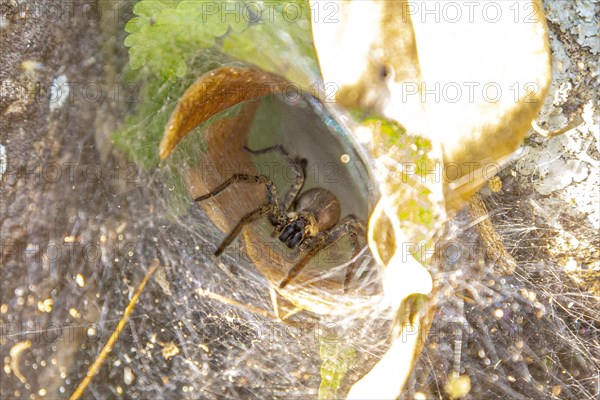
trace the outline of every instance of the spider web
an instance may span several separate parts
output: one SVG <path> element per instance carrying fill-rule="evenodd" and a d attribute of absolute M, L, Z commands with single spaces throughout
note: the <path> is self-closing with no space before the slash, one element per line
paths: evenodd
<path fill-rule="evenodd" d="M 200 207 L 191 202 L 184 213 L 168 213 L 172 199 L 167 170 L 139 177 L 142 184 L 121 194 L 111 201 L 102 219 L 109 238 L 105 249 L 114 248 L 122 240 L 135 242 L 135 248 L 121 258 L 117 269 L 113 259 L 107 258 L 102 268 L 93 270 L 105 296 L 97 324 L 99 333 L 85 354 L 96 355 L 128 300 L 126 294 L 155 256 L 164 268 L 143 295 L 112 357 L 88 389 L 99 399 L 116 395 L 122 390 L 141 398 L 179 396 L 190 398 L 317 398 L 322 381 L 321 370 L 325 359 L 334 363 L 333 371 L 345 371 L 336 393 L 340 396 L 375 363 L 389 345 L 390 313 L 374 304 L 363 314 L 318 315 L 304 310 L 282 323 L 255 310 L 274 311 L 269 292 L 270 284 L 247 253 L 242 236 L 217 260 L 211 254 L 225 235 Z M 449 223 L 445 241 L 439 246 L 447 250 L 433 275 L 437 283 L 437 315 L 421 356 L 402 398 L 432 398 L 446 395 L 447 385 L 456 374 L 470 376 L 470 398 L 511 399 L 546 398 L 549 392 L 568 399 L 594 398 L 597 383 L 598 329 L 594 311 L 596 298 L 570 282 L 561 266 L 548 263 L 548 256 L 542 250 L 547 228 L 532 220 L 520 196 L 485 197 L 491 220 L 518 266 L 512 275 L 505 275 L 485 252 L 485 245 L 472 227 L 472 220 L 465 212 Z M 119 235 L 123 204 L 127 204 L 127 228 Z M 284 311 L 294 307 L 280 296 L 279 303 Z M 202 294 L 207 291 L 222 296 L 214 299 Z M 260 240 L 269 240 L 268 231 L 259 234 Z M 450 252 L 459 243 L 460 256 Z M 329 298 L 331 293 L 321 292 L 322 298 Z M 81 371 L 87 363 L 82 357 Z"/>
<path fill-rule="evenodd" d="M 93 133 L 60 139 L 65 162 L 79 162 L 79 166 L 101 165 L 103 171 L 122 171 L 118 179 L 62 179 L 57 182 L 26 180 L 27 189 L 9 204 L 28 204 L 30 195 L 44 193 L 43 199 L 36 200 L 29 221 L 12 223 L 19 211 L 2 209 L 8 223 L 28 225 L 29 240 L 9 249 L 3 237 L 2 315 L 2 353 L 6 359 L 0 389 L 3 398 L 24 398 L 43 389 L 47 398 L 63 398 L 73 392 L 114 330 L 140 279 L 156 257 L 162 264 L 143 293 L 112 352 L 87 389 L 92 398 L 170 398 L 204 399 L 273 398 L 317 398 L 324 370 L 328 371 L 338 399 L 377 362 L 388 346 L 391 313 L 374 302 L 366 307 L 349 293 L 335 316 L 302 311 L 282 323 L 259 311 L 273 312 L 269 281 L 247 253 L 243 235 L 217 260 L 211 254 L 225 235 L 203 209 L 193 203 L 188 192 L 180 191 L 170 167 L 144 172 L 113 159 L 101 162 L 93 145 L 80 147 L 79 143 L 94 143 Z M 575 282 L 547 251 L 547 242 L 558 233 L 536 216 L 529 191 L 488 196 L 484 199 L 491 220 L 518 266 L 510 276 L 497 269 L 497 260 L 489 256 L 466 211 L 448 223 L 442 255 L 432 272 L 436 285 L 437 314 L 421 356 L 401 397 L 406 399 L 445 398 L 447 384 L 457 374 L 470 376 L 471 388 L 467 398 L 480 399 L 592 399 L 598 396 L 599 343 L 598 293 Z M 308 101 L 290 105 L 281 101 L 266 104 L 254 123 L 256 148 L 264 137 L 272 141 L 287 140 L 305 126 L 288 118 L 312 107 Z M 316 268 L 314 280 L 333 270 L 343 274 L 347 252 L 342 248 L 328 269 Z M 325 147 L 318 136 L 304 150 L 289 144 L 292 153 L 306 158 Z M 337 187 L 356 181 L 354 196 L 363 196 L 359 177 L 348 172 Z M 361 285 L 378 277 L 363 267 L 359 274 Z M 273 172 L 285 171 L 285 164 L 263 159 L 262 168 L 271 163 Z M 303 122 L 319 123 L 329 133 L 335 129 L 317 117 L 307 117 Z M 344 195 L 346 213 L 354 211 L 353 195 Z M 278 303 L 284 312 L 295 307 L 281 296 Z M 254 207 L 238 195 L 234 208 Z M 331 298 L 330 291 L 318 287 L 314 297 Z M 269 239 L 268 231 L 256 230 L 259 242 Z M 285 174 L 280 173 L 275 185 L 286 188 Z M 597 253 L 592 253 L 589 265 L 598 265 Z M 357 305 L 365 312 L 342 312 Z M 330 159 L 316 160 L 324 166 L 338 155 Z M 322 184 L 314 178 L 306 186 Z M 510 165 L 502 178 L 509 179 Z M 198 144 L 197 157 L 205 151 Z M 206 291 L 221 296 L 208 297 Z"/>

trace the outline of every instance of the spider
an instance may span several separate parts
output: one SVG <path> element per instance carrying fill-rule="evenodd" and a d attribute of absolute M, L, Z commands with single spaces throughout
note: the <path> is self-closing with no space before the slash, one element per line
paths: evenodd
<path fill-rule="evenodd" d="M 276 145 L 259 150 L 252 150 L 247 147 L 243 148 L 256 156 L 274 151 L 279 153 L 292 168 L 295 173 L 295 179 L 284 197 L 283 202 L 279 202 L 276 187 L 270 178 L 264 175 L 235 174 L 207 194 L 195 198 L 195 202 L 200 202 L 217 195 L 233 183 L 240 182 L 266 185 L 268 202 L 255 210 L 245 215 L 219 245 L 214 255 L 219 256 L 234 240 L 244 226 L 266 215 L 274 230 L 271 236 L 279 235 L 278 239 L 291 249 L 298 253 L 305 252 L 302 258 L 289 270 L 284 278 L 279 284 L 280 289 L 285 288 L 302 270 L 317 253 L 331 245 L 343 236 L 348 234 L 353 250 L 352 260 L 356 257 L 361 249 L 358 237 L 365 234 L 365 223 L 353 215 L 349 215 L 340 220 L 341 206 L 334 193 L 322 188 L 312 188 L 300 194 L 305 178 L 306 159 L 293 160 L 283 146 Z M 354 262 L 347 267 L 342 290 L 346 293 L 356 267 Z"/>

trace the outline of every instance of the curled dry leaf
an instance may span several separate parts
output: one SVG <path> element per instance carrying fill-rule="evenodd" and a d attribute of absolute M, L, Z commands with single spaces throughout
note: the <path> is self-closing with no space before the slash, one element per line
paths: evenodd
<path fill-rule="evenodd" d="M 203 128 L 202 136 L 207 148 L 199 164 L 191 166 L 184 174 L 190 197 L 194 198 L 207 193 L 229 178 L 235 172 L 254 175 L 259 173 L 250 153 L 243 148 L 247 145 L 252 122 L 259 105 L 255 100 L 264 96 L 294 90 L 298 88 L 282 78 L 259 70 L 253 67 L 227 67 L 217 69 L 200 77 L 184 94 L 172 114 L 166 128 L 160 148 L 161 159 L 167 158 L 180 140 L 202 123 L 217 113 L 237 104 L 247 101 L 237 115 L 217 120 Z M 370 286 L 351 294 L 343 294 L 340 277 L 323 277 L 323 270 L 308 267 L 303 273 L 302 290 L 296 290 L 294 283 L 283 289 L 277 289 L 280 294 L 295 306 L 321 314 L 332 314 L 366 310 L 365 304 L 374 304 L 379 298 L 373 294 L 374 288 Z M 282 243 L 269 235 L 273 228 L 263 218 L 254 223 L 245 226 L 238 238 L 243 240 L 247 253 L 255 268 L 276 287 L 297 261 Z M 217 227 L 224 233 L 229 233 L 244 216 L 266 202 L 266 193 L 264 185 L 236 183 L 216 196 L 198 204 Z M 334 259 L 328 256 L 322 256 L 326 260 Z M 362 301 L 356 301 L 361 294 Z"/>
<path fill-rule="evenodd" d="M 245 66 L 224 66 L 202 75 L 194 84 L 188 88 L 179 101 L 165 129 L 159 149 L 160 158 L 164 160 L 171 154 L 178 142 L 196 127 L 218 113 L 244 101 L 256 99 L 271 94 L 281 93 L 295 89 L 292 84 L 279 76 L 265 72 L 256 68 Z"/>

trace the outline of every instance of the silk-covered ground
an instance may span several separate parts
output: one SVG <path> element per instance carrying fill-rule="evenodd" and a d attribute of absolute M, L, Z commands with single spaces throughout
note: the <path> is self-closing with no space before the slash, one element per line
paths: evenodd
<path fill-rule="evenodd" d="M 198 287 L 219 289 L 219 293 L 266 310 L 271 309 L 266 283 L 241 252 L 239 262 L 214 263 L 209 253 L 223 236 L 196 207 L 174 218 L 167 213 L 170 186 L 160 173 L 142 172 L 112 150 L 108 136 L 122 124 L 136 88 L 122 84 L 121 70 L 127 61 L 123 25 L 132 16 L 128 2 L 114 3 L 114 13 L 98 15 L 96 5 L 4 2 L 0 7 L 0 45 L 3 67 L 0 71 L 0 140 L 6 160 L 0 190 L 1 251 L 0 288 L 0 354 L 4 364 L 0 376 L 0 398 L 62 398 L 71 394 L 118 322 L 138 282 L 155 257 L 164 265 L 149 283 L 117 345 L 85 394 L 94 398 L 112 398 L 122 394 L 129 398 L 315 398 L 320 381 L 320 336 L 337 335 L 360 349 L 356 354 L 336 356 L 350 368 L 340 387 L 342 392 L 369 367 L 385 347 L 385 333 L 390 322 L 376 312 L 368 321 L 350 318 L 318 320 L 307 312 L 296 316 L 296 325 L 285 326 L 240 308 L 197 296 Z M 544 129 L 560 129 L 572 115 L 581 115 L 585 125 L 551 140 L 530 134 L 523 157 L 501 172 L 503 187 L 499 193 L 481 192 L 491 220 L 518 266 L 512 275 L 503 275 L 487 255 L 465 212 L 450 223 L 448 238 L 469 251 L 449 256 L 434 278 L 441 284 L 437 317 L 424 351 L 404 393 L 406 399 L 447 397 L 444 386 L 453 373 L 470 375 L 470 399 L 591 399 L 598 395 L 599 342 L 598 309 L 598 173 L 597 52 L 597 3 L 553 1 L 545 4 L 550 25 L 554 75 L 553 89 L 539 121 Z M 69 97 L 55 95 L 63 76 L 69 83 Z"/>

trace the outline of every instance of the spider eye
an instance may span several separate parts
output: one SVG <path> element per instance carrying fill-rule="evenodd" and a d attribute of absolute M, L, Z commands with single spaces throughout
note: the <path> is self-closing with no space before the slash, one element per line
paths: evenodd
<path fill-rule="evenodd" d="M 300 230 L 287 242 L 287 245 L 289 249 L 296 247 L 301 240 L 303 236 L 303 232 L 304 231 Z"/>
<path fill-rule="evenodd" d="M 279 235 L 279 240 L 283 242 L 287 242 L 290 237 L 294 231 L 294 228 L 292 224 L 288 224 L 284 229 L 280 236 Z"/>

